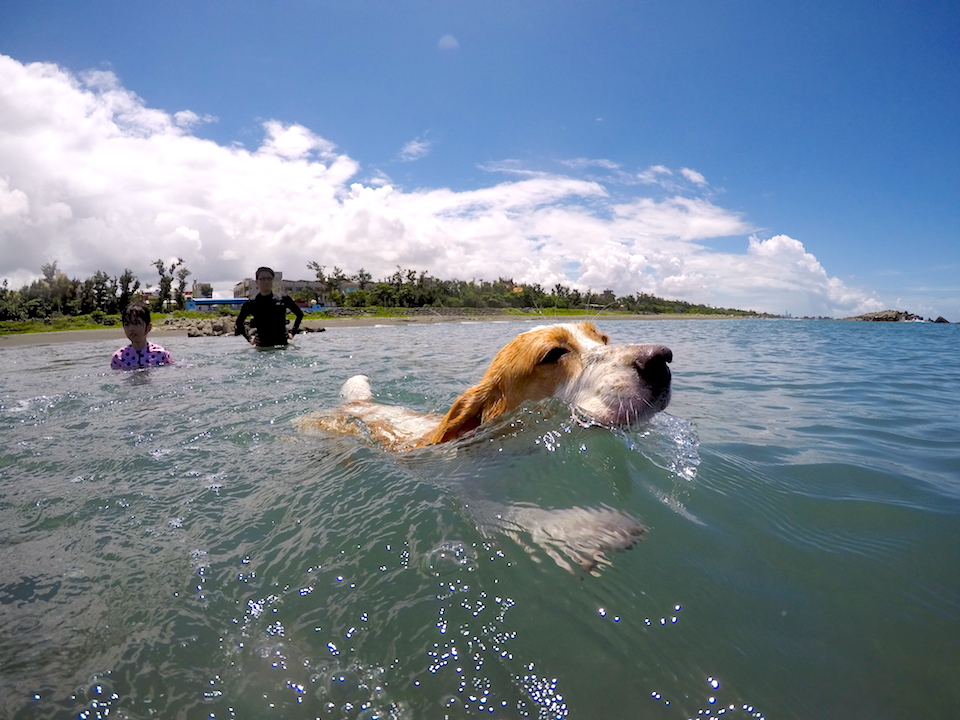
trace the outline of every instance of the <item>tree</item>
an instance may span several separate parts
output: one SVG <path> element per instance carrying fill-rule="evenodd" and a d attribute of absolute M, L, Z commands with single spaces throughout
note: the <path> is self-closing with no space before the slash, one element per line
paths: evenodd
<path fill-rule="evenodd" d="M 325 266 L 320 265 L 315 261 L 311 261 L 307 263 L 308 269 L 313 270 L 315 273 L 317 281 L 321 283 L 325 284 L 327 281 L 325 273 Z"/>
<path fill-rule="evenodd" d="M 554 308 L 568 308 L 570 292 L 568 288 L 557 282 L 551 294 Z"/>
<path fill-rule="evenodd" d="M 364 268 L 360 268 L 354 277 L 354 279 L 357 283 L 360 290 L 365 290 L 368 285 L 372 282 L 372 276 Z"/>
<path fill-rule="evenodd" d="M 477 280 L 439 280 L 422 271 L 418 272 L 397 266 L 395 272 L 375 283 L 368 272 L 362 268 L 353 278 L 360 288 L 350 293 L 341 293 L 342 286 L 349 278 L 340 267 L 334 266 L 328 274 L 324 266 L 311 261 L 308 265 L 335 301 L 348 306 L 420 307 L 437 306 L 462 307 L 568 307 L 572 308 L 615 306 L 634 312 L 651 313 L 714 313 L 750 315 L 754 313 L 667 300 L 645 293 L 615 297 L 611 289 L 595 295 L 591 290 L 584 293 L 557 283 L 548 294 L 540 285 L 517 283 L 511 278 L 499 278 L 495 281 Z M 42 276 L 19 290 L 10 290 L 6 281 L 0 284 L 0 320 L 43 319 L 59 313 L 96 315 L 104 320 L 134 300 L 142 286 L 129 268 L 113 279 L 101 270 L 85 280 L 68 278 L 53 261 L 42 266 Z M 162 258 L 153 263 L 161 277 L 153 310 L 166 309 L 171 300 L 174 279 L 180 280 L 176 290 L 176 303 L 182 308 L 186 281 L 191 274 L 180 257 L 168 265 Z M 197 283 L 195 289 L 200 297 L 212 295 L 212 286 Z M 296 294 L 296 299 L 312 300 L 311 290 Z"/>
<path fill-rule="evenodd" d="M 343 293 L 342 289 L 343 285 L 350 279 L 340 267 L 335 266 L 328 277 L 326 283 L 330 299 L 337 304 L 342 304 L 343 298 Z"/>
<path fill-rule="evenodd" d="M 162 312 L 171 298 L 171 291 L 175 272 L 177 268 L 184 264 L 183 258 L 178 258 L 170 266 L 168 271 L 163 260 L 159 259 L 152 263 L 157 269 L 160 276 L 160 281 L 158 287 L 157 297 L 153 304 L 153 310 Z"/>
<path fill-rule="evenodd" d="M 545 305 L 546 295 L 539 284 L 524 285 L 522 293 L 517 294 L 522 307 L 541 307 Z"/>
<path fill-rule="evenodd" d="M 357 289 L 345 295 L 343 303 L 345 307 L 365 307 L 376 303 L 375 302 L 372 297 L 372 291 L 361 289 Z"/>
<path fill-rule="evenodd" d="M 92 301 L 93 309 L 106 313 L 116 313 L 117 298 L 116 293 L 117 289 L 115 280 L 102 271 L 98 270 L 90 280 L 90 293 Z"/>
<path fill-rule="evenodd" d="M 156 298 L 154 298 L 152 310 L 157 311 L 162 310 L 165 301 L 169 298 L 170 290 L 172 283 L 172 277 L 167 275 L 165 262 L 161 259 L 158 259 L 152 263 L 157 269 L 160 276 L 160 281 Z"/>
<path fill-rule="evenodd" d="M 55 259 L 53 262 L 45 264 L 41 266 L 41 272 L 47 282 L 52 284 L 58 272 L 57 262 Z"/>
<path fill-rule="evenodd" d="M 47 301 L 39 297 L 35 297 L 28 300 L 24 303 L 24 311 L 27 317 L 32 318 L 46 318 L 50 316 L 52 309 Z"/>
<path fill-rule="evenodd" d="M 297 302 L 310 303 L 314 301 L 315 297 L 315 291 L 309 288 L 303 288 L 292 293 L 291 294 L 291 298 Z"/>
<path fill-rule="evenodd" d="M 117 286 L 119 291 L 118 304 L 118 309 L 122 312 L 131 301 L 134 294 L 136 294 L 140 287 L 140 282 L 129 268 L 125 268 L 123 273 L 117 279 Z"/>
<path fill-rule="evenodd" d="M 371 304 L 384 307 L 394 307 L 399 305 L 396 301 L 397 294 L 395 288 L 387 282 L 380 281 L 374 284 L 373 288 L 368 292 L 371 302 Z"/>
<path fill-rule="evenodd" d="M 341 289 L 343 284 L 351 279 L 340 267 L 334 266 L 328 275 L 326 272 L 326 268 L 315 261 L 310 261 L 307 265 L 308 269 L 314 270 L 318 282 L 324 287 L 324 295 L 323 299 L 325 303 L 328 299 L 336 301 L 342 299 Z M 370 278 L 369 273 L 367 275 L 367 282 Z"/>
<path fill-rule="evenodd" d="M 308 269 L 313 270 L 317 280 L 325 289 L 322 297 L 319 299 L 325 304 L 328 298 L 329 286 L 329 281 L 325 273 L 325 267 L 314 261 L 307 262 Z"/>
<path fill-rule="evenodd" d="M 62 313 L 65 309 L 69 310 L 68 303 L 72 288 L 71 282 L 66 275 L 58 270 L 57 261 L 41 265 L 41 272 L 44 279 L 40 281 L 35 281 L 31 286 L 31 299 L 43 299 L 43 307 L 49 307 L 51 313 Z M 34 307 L 38 307 L 35 303 Z"/>
<path fill-rule="evenodd" d="M 185 297 L 186 279 L 191 273 L 184 264 L 177 272 L 178 285 L 176 295 L 176 301 L 178 309 L 182 310 L 185 309 Z M 178 261 L 182 263 L 184 261 L 180 260 Z"/>
<path fill-rule="evenodd" d="M 26 311 L 21 301 L 20 294 L 16 291 L 12 291 L 8 289 L 8 280 L 4 279 L 2 287 L 0 287 L 0 320 L 24 320 L 27 316 Z"/>
<path fill-rule="evenodd" d="M 341 290 L 343 284 L 351 279 L 340 267 L 334 266 L 328 279 L 328 283 L 331 290 Z"/>

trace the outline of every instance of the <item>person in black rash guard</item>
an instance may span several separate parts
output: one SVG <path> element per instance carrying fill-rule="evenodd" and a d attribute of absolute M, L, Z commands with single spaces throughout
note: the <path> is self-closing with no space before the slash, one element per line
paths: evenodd
<path fill-rule="evenodd" d="M 272 287 L 274 276 L 273 270 L 267 267 L 259 267 L 256 272 L 255 276 L 259 292 L 246 301 L 242 306 L 236 322 L 235 335 L 242 335 L 253 345 L 261 347 L 286 346 L 289 339 L 298 332 L 304 313 L 288 295 L 273 292 Z M 286 326 L 286 310 L 292 311 L 296 318 L 292 329 L 288 332 Z M 248 333 L 245 322 L 248 315 L 252 318 L 250 324 L 253 330 Z"/>

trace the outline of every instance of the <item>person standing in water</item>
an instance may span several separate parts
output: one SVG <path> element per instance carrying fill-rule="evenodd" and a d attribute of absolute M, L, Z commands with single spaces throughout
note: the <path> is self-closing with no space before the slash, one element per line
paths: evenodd
<path fill-rule="evenodd" d="M 259 267 L 256 272 L 255 277 L 259 292 L 246 301 L 242 306 L 236 322 L 235 335 L 242 335 L 253 345 L 260 347 L 286 346 L 289 340 L 298 332 L 304 313 L 288 295 L 273 291 L 274 271 L 268 267 Z M 293 313 L 296 318 L 290 332 L 286 326 L 286 318 L 287 310 Z M 247 329 L 245 321 L 247 317 L 251 317 L 251 331 Z"/>

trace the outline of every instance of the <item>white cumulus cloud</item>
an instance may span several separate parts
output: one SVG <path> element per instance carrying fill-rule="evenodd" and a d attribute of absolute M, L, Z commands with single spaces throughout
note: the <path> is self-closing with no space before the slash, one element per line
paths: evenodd
<path fill-rule="evenodd" d="M 760 240 L 745 216 L 675 188 L 671 197 L 623 196 L 623 188 L 651 181 L 662 191 L 665 180 L 679 176 L 699 187 L 702 174 L 655 165 L 634 176 L 632 185 L 614 178 L 617 196 L 604 180 L 574 176 L 581 169 L 601 169 L 623 174 L 612 160 L 571 160 L 562 174 L 528 171 L 513 160 L 486 166 L 511 178 L 462 192 L 440 187 L 404 191 L 380 173 L 363 183 L 359 164 L 314 130 L 274 119 L 266 121 L 259 147 L 225 146 L 191 135 L 191 128 L 213 119 L 186 109 L 173 114 L 150 108 L 108 72 L 73 73 L 49 63 L 24 64 L 0 54 L 0 277 L 15 287 L 37 276 L 42 265 L 54 260 L 68 276 L 86 278 L 99 269 L 116 276 L 129 266 L 146 284 L 157 280 L 152 260 L 183 257 L 195 280 L 211 283 L 221 293 L 262 264 L 274 267 L 292 279 L 310 276 L 308 261 L 355 271 L 365 267 L 377 280 L 401 266 L 444 278 L 479 279 L 512 278 L 550 288 L 557 282 L 587 290 L 611 289 L 620 294 L 642 292 L 715 305 L 800 314 L 848 314 L 878 308 L 875 298 L 830 276 L 799 241 L 782 235 Z M 709 248 L 710 239 L 743 236 L 743 252 L 718 252 Z M 404 148 L 411 160 L 429 151 L 429 142 L 414 140 Z"/>
<path fill-rule="evenodd" d="M 636 174 L 636 178 L 642 183 L 647 184 L 658 184 L 664 181 L 664 177 L 669 177 L 673 175 L 672 171 L 668 168 L 662 165 L 654 165 Z"/>
<path fill-rule="evenodd" d="M 594 167 L 609 170 L 618 170 L 621 165 L 608 159 L 574 158 L 576 159 L 565 160 L 561 162 L 566 166 L 575 169 L 589 168 Z"/>
<path fill-rule="evenodd" d="M 705 177 L 697 171 L 689 168 L 681 168 L 680 173 L 689 181 L 697 185 L 705 185 L 706 181 Z"/>
<path fill-rule="evenodd" d="M 194 112 L 189 110 L 185 110 L 174 113 L 173 118 L 174 123 L 179 127 L 187 131 L 191 130 L 200 125 L 208 123 L 216 122 L 216 118 L 210 115 L 205 115 L 201 116 Z"/>
<path fill-rule="evenodd" d="M 399 155 L 401 161 L 408 162 L 418 160 L 429 154 L 431 147 L 430 142 L 417 139 L 415 139 L 406 143 L 401 149 Z"/>
<path fill-rule="evenodd" d="M 459 43 L 453 35 L 447 34 L 442 36 L 438 42 L 438 49 L 446 51 L 453 51 L 459 49 Z"/>

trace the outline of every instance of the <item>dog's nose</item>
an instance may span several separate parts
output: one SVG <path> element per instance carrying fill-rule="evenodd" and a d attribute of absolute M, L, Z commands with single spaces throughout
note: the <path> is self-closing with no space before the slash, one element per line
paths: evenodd
<path fill-rule="evenodd" d="M 634 364 L 640 376 L 649 383 L 664 385 L 670 383 L 670 371 L 666 364 L 673 360 L 672 350 L 662 345 L 640 345 L 634 360 Z"/>

